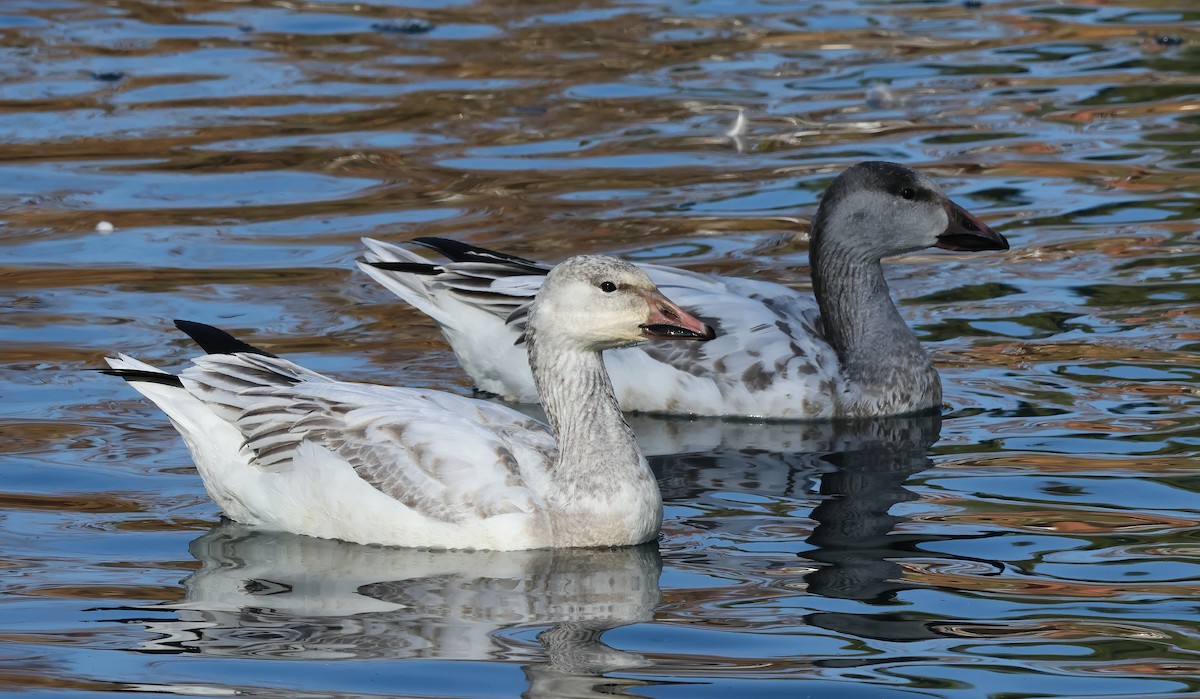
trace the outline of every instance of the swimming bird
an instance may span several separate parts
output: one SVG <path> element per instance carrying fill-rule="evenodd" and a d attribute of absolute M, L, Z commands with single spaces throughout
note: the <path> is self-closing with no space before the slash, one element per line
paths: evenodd
<path fill-rule="evenodd" d="M 661 524 L 662 502 L 657 483 L 616 402 L 600 352 L 657 339 L 709 340 L 713 331 L 662 295 L 643 271 L 615 258 L 579 255 L 560 264 L 547 275 L 526 316 L 524 336 L 534 379 L 550 426 L 502 405 L 442 392 L 337 381 L 255 348 L 207 325 L 179 320 L 175 324 L 208 351 L 176 376 L 122 354 L 108 359 L 109 373 L 120 376 L 167 413 L 189 449 L 209 495 L 232 520 L 272 530 L 363 543 L 429 548 L 506 550 L 633 545 L 655 538 Z"/>
<path fill-rule="evenodd" d="M 900 164 L 863 161 L 843 171 L 824 192 L 813 220 L 810 247 L 813 295 L 767 281 L 705 274 L 658 265 L 638 265 L 676 302 L 715 329 L 719 339 L 705 344 L 648 345 L 611 352 L 605 358 L 621 408 L 628 411 L 709 416 L 734 416 L 794 420 L 897 415 L 937 409 L 941 402 L 941 383 L 931 360 L 893 304 L 881 264 L 882 258 L 930 247 L 964 251 L 1008 250 L 1007 240 L 948 198 L 930 178 Z M 441 238 L 417 238 L 414 242 L 437 250 L 450 261 L 435 263 L 397 245 L 364 238 L 368 251 L 360 267 L 378 282 L 436 321 L 460 362 L 479 389 L 511 402 L 536 402 L 535 383 L 520 346 L 528 305 L 550 269 L 546 264 Z"/>

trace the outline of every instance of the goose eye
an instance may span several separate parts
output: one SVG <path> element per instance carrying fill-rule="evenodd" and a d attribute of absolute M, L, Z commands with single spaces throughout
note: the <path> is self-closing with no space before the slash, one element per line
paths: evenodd
<path fill-rule="evenodd" d="M 914 200 L 916 197 L 916 191 L 910 187 L 906 187 L 900 190 L 900 196 L 907 200 Z"/>
<path fill-rule="evenodd" d="M 610 293 L 615 291 L 617 287 L 616 284 L 610 281 L 604 281 L 598 286 L 601 290 L 607 293 Z"/>

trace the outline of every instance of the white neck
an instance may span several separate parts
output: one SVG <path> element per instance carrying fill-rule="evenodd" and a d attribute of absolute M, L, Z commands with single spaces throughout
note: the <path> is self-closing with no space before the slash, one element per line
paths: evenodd
<path fill-rule="evenodd" d="M 600 352 L 573 347 L 569 342 L 538 332 L 532 318 L 527 333 L 529 359 L 538 392 L 560 451 L 550 470 L 550 487 L 545 495 L 549 507 L 554 540 L 557 546 L 611 546 L 641 543 L 656 535 L 661 523 L 661 497 L 656 481 L 621 412 Z"/>

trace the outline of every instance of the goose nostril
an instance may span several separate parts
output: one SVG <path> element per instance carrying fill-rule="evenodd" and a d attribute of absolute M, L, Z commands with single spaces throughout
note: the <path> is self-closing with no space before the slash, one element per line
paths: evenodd
<path fill-rule="evenodd" d="M 665 306 L 660 306 L 659 310 L 666 318 L 677 321 L 681 318 L 675 310 Z"/>

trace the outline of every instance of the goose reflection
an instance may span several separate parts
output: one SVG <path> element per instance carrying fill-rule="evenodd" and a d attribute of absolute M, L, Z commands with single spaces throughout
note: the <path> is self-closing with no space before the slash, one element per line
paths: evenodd
<path fill-rule="evenodd" d="M 853 611 L 816 611 L 803 615 L 806 623 L 844 635 L 893 641 L 909 641 L 957 635 L 958 620 L 931 620 L 895 604 L 899 593 L 915 586 L 905 579 L 902 563 L 907 558 L 928 559 L 931 554 L 921 545 L 944 539 L 963 539 L 962 533 L 932 533 L 925 530 L 895 531 L 906 520 L 894 506 L 920 498 L 904 486 L 910 477 L 933 466 L 927 452 L 940 439 L 941 414 L 925 415 L 806 424 L 734 422 L 633 417 L 630 422 L 648 452 L 668 505 L 694 505 L 706 510 L 690 524 L 709 531 L 727 547 L 746 541 L 780 548 L 781 532 L 802 530 L 796 517 L 808 514 L 815 523 L 804 540 L 811 548 L 796 554 L 771 554 L 756 548 L 754 557 L 700 556 L 703 566 L 744 577 L 763 573 L 764 559 L 772 573 L 768 587 L 781 583 L 790 595 L 798 589 L 812 595 L 851 601 L 864 606 Z M 730 496 L 766 498 L 770 504 L 756 516 L 711 516 L 707 512 L 729 512 Z M 998 568 L 994 561 L 974 560 L 978 568 Z M 762 522 L 773 519 L 773 530 L 763 533 Z M 777 507 L 790 501 L 794 507 Z"/>
<path fill-rule="evenodd" d="M 891 505 L 917 497 L 900 486 L 909 476 L 931 466 L 926 452 L 939 437 L 941 417 L 938 413 L 914 416 L 814 423 L 760 423 L 631 416 L 630 422 L 658 477 L 665 501 L 677 504 L 707 499 L 714 492 L 736 492 L 802 501 L 822 500 L 813 516 L 818 522 L 815 545 L 834 549 L 840 541 L 848 545 L 866 535 L 885 535 L 898 521 L 886 514 Z"/>
<path fill-rule="evenodd" d="M 893 531 L 905 518 L 892 512 L 894 506 L 920 497 L 903 486 L 907 479 L 932 465 L 927 452 L 940 436 L 941 415 L 926 415 L 806 424 L 768 424 L 636 419 L 631 423 L 641 440 L 660 455 L 650 458 L 668 503 L 695 503 L 712 511 L 728 511 L 730 493 L 796 503 L 795 512 L 814 502 L 810 516 L 816 523 L 805 540 L 812 548 L 797 554 L 808 571 L 798 579 L 785 577 L 787 587 L 826 597 L 851 600 L 874 606 L 891 602 L 898 592 L 913 585 L 905 582 L 900 560 L 910 556 L 927 556 L 917 545 L 937 537 L 924 533 L 897 533 Z M 842 612 L 815 612 L 804 616 L 807 623 L 847 634 L 900 640 L 938 635 L 921 622 L 893 616 Z M 782 530 L 799 528 L 775 516 L 775 530 L 764 535 L 760 529 L 768 514 L 755 517 L 700 517 L 693 526 L 717 530 L 714 534 L 726 540 L 764 542 Z M 780 570 L 795 570 L 796 558 L 779 558 L 771 566 Z M 677 448 L 685 453 L 661 454 L 666 448 Z M 765 553 L 751 559 L 760 566 Z"/>
<path fill-rule="evenodd" d="M 194 540 L 189 548 L 202 566 L 183 581 L 185 600 L 152 609 L 171 612 L 173 619 L 143 622 L 161 638 L 142 645 L 142 650 L 238 657 L 278 657 L 311 659 L 428 658 L 451 660 L 540 659 L 524 667 L 531 684 L 528 696 L 590 696 L 591 685 L 601 683 L 607 688 L 643 684 L 636 680 L 597 677 L 603 673 L 647 665 L 642 656 L 608 647 L 599 637 L 610 628 L 650 620 L 661 597 L 659 582 L 662 566 L 656 543 L 616 549 L 566 549 L 505 552 L 428 551 L 367 546 L 258 530 L 227 521 Z M 505 634 L 513 626 L 548 625 L 531 649 L 523 636 Z"/>
<path fill-rule="evenodd" d="M 881 603 L 892 599 L 898 589 L 904 588 L 902 568 L 895 558 L 915 555 L 913 537 L 893 534 L 893 529 L 906 518 L 891 513 L 895 505 L 917 499 L 918 495 L 902 486 L 909 477 L 932 466 L 927 450 L 937 441 L 940 430 L 940 414 L 896 420 L 876 421 L 846 426 L 855 436 L 854 441 L 844 440 L 840 450 L 828 454 L 825 459 L 835 468 L 821 477 L 819 491 L 822 499 L 810 516 L 818 523 L 806 541 L 816 548 L 802 555 L 820 565 L 806 577 L 809 592 L 824 596 Z"/>
<path fill-rule="evenodd" d="M 833 469 L 821 475 L 818 491 L 821 499 L 810 515 L 817 524 L 805 541 L 814 548 L 799 555 L 816 566 L 804 579 L 808 593 L 826 597 L 859 601 L 883 613 L 815 612 L 804 616 L 808 624 L 846 635 L 893 641 L 913 641 L 947 636 L 942 624 L 901 609 L 885 612 L 878 606 L 894 604 L 898 593 L 915 585 L 905 581 L 901 561 L 906 558 L 927 558 L 930 554 L 919 545 L 944 538 L 962 538 L 921 532 L 895 532 L 896 527 L 907 519 L 892 512 L 895 505 L 918 499 L 918 495 L 903 486 L 910 477 L 933 466 L 927 450 L 938 440 L 941 426 L 940 415 L 847 423 L 824 459 Z"/>

